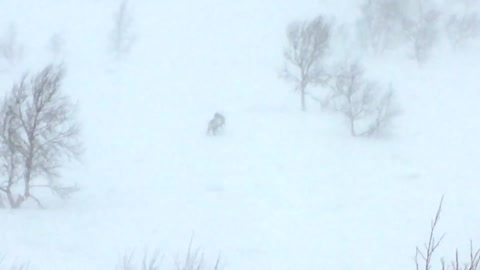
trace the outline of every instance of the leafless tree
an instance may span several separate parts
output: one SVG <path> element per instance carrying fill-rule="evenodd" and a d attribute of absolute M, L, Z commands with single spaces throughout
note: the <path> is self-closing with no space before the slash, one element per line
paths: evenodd
<path fill-rule="evenodd" d="M 287 28 L 287 33 L 288 45 L 284 52 L 284 56 L 286 60 L 285 66 L 281 76 L 288 81 L 292 81 L 295 85 L 295 90 L 300 92 L 301 100 L 301 107 L 304 112 L 306 109 L 306 102 L 307 88 L 312 85 L 321 84 L 325 83 L 326 79 L 326 74 L 322 64 L 329 44 L 331 27 L 322 16 L 318 16 L 312 20 L 304 21 L 297 21 L 290 24 Z"/>
<path fill-rule="evenodd" d="M 387 91 L 382 91 L 381 87 L 376 83 L 368 80 L 364 78 L 364 70 L 362 66 L 356 62 L 344 64 L 340 66 L 339 70 L 335 75 L 330 86 L 332 93 L 330 97 L 330 107 L 335 111 L 342 113 L 348 120 L 350 132 L 352 136 L 371 136 L 385 130 L 390 125 L 394 118 L 399 112 L 398 108 L 393 99 L 393 89 L 391 88 Z"/>
<path fill-rule="evenodd" d="M 1 172 L 7 179 L 2 184 L 0 188 L 6 195 L 9 205 L 13 208 L 18 208 L 23 201 L 23 196 L 15 196 L 13 189 L 14 189 L 21 179 L 21 166 L 22 160 L 20 150 L 19 152 L 21 141 L 21 123 L 15 112 L 16 99 L 15 101 L 12 95 L 4 98 L 4 100 L 0 112 L 1 119 L 0 120 L 0 145 L 1 153 L 0 151 Z"/>
<path fill-rule="evenodd" d="M 361 7 L 361 17 L 357 25 L 359 29 L 359 39 L 368 43 L 375 53 L 381 54 L 387 49 L 392 49 L 404 40 L 403 23 L 407 15 L 408 5 L 408 1 L 388 0 L 365 0 Z"/>
<path fill-rule="evenodd" d="M 446 25 L 446 29 L 447 35 L 453 47 L 456 48 L 462 44 L 470 40 L 476 39 L 480 37 L 480 15 L 476 12 L 470 12 L 460 15 L 451 15 Z"/>
<path fill-rule="evenodd" d="M 110 40 L 112 48 L 117 57 L 129 52 L 136 38 L 133 32 L 133 16 L 129 6 L 127 0 L 123 0 L 115 13 L 113 17 L 113 21 L 114 25 L 110 35 Z"/>
<path fill-rule="evenodd" d="M 17 32 L 15 27 L 12 23 L 2 38 L 0 38 L 0 56 L 7 61 L 9 65 L 13 65 L 17 64 L 22 57 L 23 53 L 23 46 L 19 44 L 17 36 Z"/>
<path fill-rule="evenodd" d="M 434 6 L 433 2 L 426 0 L 414 0 L 411 7 L 408 18 L 405 19 L 403 23 L 405 32 L 412 46 L 412 55 L 417 62 L 420 63 L 424 62 L 428 57 L 436 42 L 438 40 L 439 34 L 440 11 Z"/>
<path fill-rule="evenodd" d="M 65 74 L 64 66 L 49 65 L 33 77 L 26 75 L 15 85 L 5 99 L 1 109 L 0 130 L 0 140 L 1 151 L 0 160 L 3 174 L 7 179 L 0 187 L 0 191 L 6 192 L 11 208 L 19 208 L 22 203 L 29 199 L 36 201 L 38 205 L 42 207 L 40 200 L 33 194 L 33 189 L 42 188 L 48 188 L 62 197 L 68 196 L 71 192 L 76 191 L 75 187 L 61 185 L 56 181 L 59 177 L 59 171 L 66 161 L 79 158 L 82 152 L 82 147 L 79 137 L 79 126 L 75 119 L 75 106 L 61 90 L 61 84 Z M 18 189 L 18 185 L 23 185 L 22 192 L 16 196 L 13 192 L 14 188 Z"/>
<path fill-rule="evenodd" d="M 0 195 L 0 208 L 4 208 L 6 207 L 5 200 L 4 196 L 1 194 Z"/>
<path fill-rule="evenodd" d="M 47 48 L 50 52 L 56 58 L 61 54 L 64 49 L 65 45 L 65 41 L 62 35 L 57 33 L 55 34 L 53 34 L 50 38 L 47 45 Z"/>

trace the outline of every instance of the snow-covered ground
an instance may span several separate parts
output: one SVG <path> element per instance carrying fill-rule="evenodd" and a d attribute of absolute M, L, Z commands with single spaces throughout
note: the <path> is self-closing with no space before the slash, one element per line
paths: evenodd
<path fill-rule="evenodd" d="M 415 247 L 427 240 L 430 224 L 441 196 L 445 194 L 444 209 L 438 231 L 447 233 L 437 255 L 451 258 L 456 247 L 466 255 L 470 240 L 480 240 L 479 183 L 480 133 L 479 108 L 480 92 L 478 43 L 455 52 L 442 45 L 422 68 L 403 55 L 388 54 L 381 58 L 362 57 L 371 76 L 394 85 L 403 111 L 395 126 L 393 136 L 382 139 L 350 138 L 347 126 L 340 116 L 320 111 L 312 100 L 309 113 L 300 113 L 298 96 L 278 77 L 285 43 L 285 27 L 291 20 L 306 18 L 322 13 L 349 24 L 358 7 L 357 1 L 217 0 L 194 1 L 182 0 L 136 0 L 131 2 L 137 39 L 131 53 L 120 61 L 114 60 L 108 49 L 108 36 L 118 1 L 31 0 L 17 1 L 0 1 L 0 35 L 14 22 L 18 39 L 24 47 L 23 59 L 12 68 L 0 61 L 0 87 L 4 94 L 24 71 L 36 71 L 55 57 L 47 50 L 50 37 L 58 33 L 66 43 L 57 59 L 63 59 L 68 70 L 64 89 L 80 106 L 79 118 L 87 151 L 81 165 L 68 165 L 63 178 L 80 183 L 82 190 L 65 204 L 55 199 L 45 202 L 49 209 L 39 210 L 34 207 L 0 211 L 0 254 L 6 255 L 6 261 L 30 261 L 30 269 L 113 269 L 121 256 L 130 250 L 157 250 L 165 256 L 162 265 L 170 270 L 175 257 L 184 255 L 193 234 L 193 245 L 201 248 L 211 263 L 220 252 L 226 270 L 247 269 L 314 269 L 361 270 L 380 269 L 401 270 L 414 268 Z M 225 132 L 219 137 L 206 137 L 206 124 L 215 111 L 223 111 L 227 120 Z"/>

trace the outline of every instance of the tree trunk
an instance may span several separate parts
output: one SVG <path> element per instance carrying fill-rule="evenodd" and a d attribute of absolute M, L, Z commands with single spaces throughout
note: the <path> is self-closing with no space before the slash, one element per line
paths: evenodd
<path fill-rule="evenodd" d="M 24 194 L 24 198 L 26 199 L 30 197 L 30 184 L 32 175 L 32 171 L 34 155 L 34 136 L 32 131 L 29 136 L 29 146 L 28 151 L 29 149 L 28 155 L 26 159 L 25 165 L 24 180 L 25 187 Z M 35 132 L 36 128 L 36 120 L 35 119 L 33 129 Z"/>
<path fill-rule="evenodd" d="M 6 192 L 7 197 L 11 208 L 16 208 L 15 205 L 16 203 L 10 190 L 9 188 Z"/>
<path fill-rule="evenodd" d="M 14 197 L 9 188 L 6 193 L 7 193 L 7 197 L 11 208 L 16 209 L 20 207 L 24 200 L 24 197 L 20 196 L 16 199 Z"/>
<path fill-rule="evenodd" d="M 357 136 L 356 132 L 355 131 L 355 122 L 353 117 L 349 117 L 350 125 L 350 129 L 352 137 L 353 136 Z"/>
<path fill-rule="evenodd" d="M 14 181 L 13 176 L 14 175 L 12 167 L 11 167 L 8 173 L 9 174 L 9 178 L 7 184 L 7 185 L 3 191 L 4 191 L 7 197 L 8 201 L 9 204 L 12 209 L 15 209 L 20 208 L 21 205 L 24 201 L 24 197 L 22 196 L 21 195 L 16 198 L 15 197 L 11 190 L 12 190 L 12 186 L 14 185 Z"/>
<path fill-rule="evenodd" d="M 25 165 L 24 182 L 25 186 L 24 193 L 24 198 L 29 198 L 30 196 L 30 186 L 32 171 L 32 165 L 33 155 L 33 151 L 30 151 L 30 152 Z"/>
<path fill-rule="evenodd" d="M 304 113 L 306 110 L 306 102 L 305 97 L 306 95 L 305 90 L 306 86 L 302 83 L 300 91 L 301 99 L 301 108 Z"/>
<path fill-rule="evenodd" d="M 25 173 L 24 180 L 25 188 L 24 193 L 24 197 L 27 198 L 30 196 L 30 187 L 31 173 L 31 169 L 27 167 L 26 169 L 27 171 Z"/>

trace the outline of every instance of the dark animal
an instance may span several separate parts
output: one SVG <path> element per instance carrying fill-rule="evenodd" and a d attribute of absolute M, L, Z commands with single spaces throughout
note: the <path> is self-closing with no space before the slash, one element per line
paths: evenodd
<path fill-rule="evenodd" d="M 210 120 L 208 124 L 207 135 L 211 134 L 216 135 L 219 129 L 224 127 L 225 123 L 225 118 L 222 114 L 218 113 L 215 113 L 213 119 Z"/>

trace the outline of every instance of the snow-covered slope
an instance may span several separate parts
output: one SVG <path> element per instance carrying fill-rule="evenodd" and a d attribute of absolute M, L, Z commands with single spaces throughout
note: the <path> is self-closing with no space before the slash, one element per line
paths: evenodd
<path fill-rule="evenodd" d="M 6 93 L 24 70 L 36 71 L 54 58 L 46 48 L 52 34 L 60 34 L 65 42 L 64 49 L 56 59 L 64 59 L 68 72 L 63 89 L 80 104 L 80 116 L 87 151 L 80 165 L 69 165 L 64 173 L 65 179 L 77 181 L 83 190 L 66 204 L 53 199 L 47 202 L 47 211 L 28 207 L 19 211 L 6 210 L 0 211 L 0 252 L 9 260 L 30 261 L 32 270 L 55 269 L 113 269 L 119 257 L 129 250 L 157 249 L 164 256 L 163 265 L 169 270 L 175 256 L 184 254 L 193 233 L 195 242 L 213 262 L 219 251 L 227 269 L 412 269 L 415 246 L 424 244 L 439 198 L 445 193 L 444 210 L 438 232 L 448 232 L 438 254 L 450 257 L 456 246 L 466 253 L 470 239 L 479 239 L 477 206 L 479 195 L 478 171 L 480 123 L 477 118 L 480 93 L 478 50 L 474 47 L 455 52 L 442 47 L 428 63 L 421 67 L 403 55 L 388 54 L 383 58 L 363 57 L 370 76 L 395 85 L 403 113 L 396 123 L 393 137 L 378 140 L 351 138 L 341 116 L 319 111 L 313 101 L 309 113 L 300 113 L 298 96 L 278 77 L 285 42 L 284 29 L 291 20 L 306 18 L 322 13 L 350 24 L 358 6 L 356 1 L 262 1 L 188 0 L 132 1 L 137 39 L 132 52 L 120 61 L 114 60 L 108 49 L 108 36 L 118 1 L 27 0 L 0 2 L 0 34 L 14 22 L 19 40 L 24 46 L 24 56 L 19 64 L 0 73 L 0 90 Z M 206 124 L 215 111 L 223 111 L 227 120 L 225 132 L 219 137 L 206 137 Z M 350 46 L 337 43 L 339 49 Z"/>

